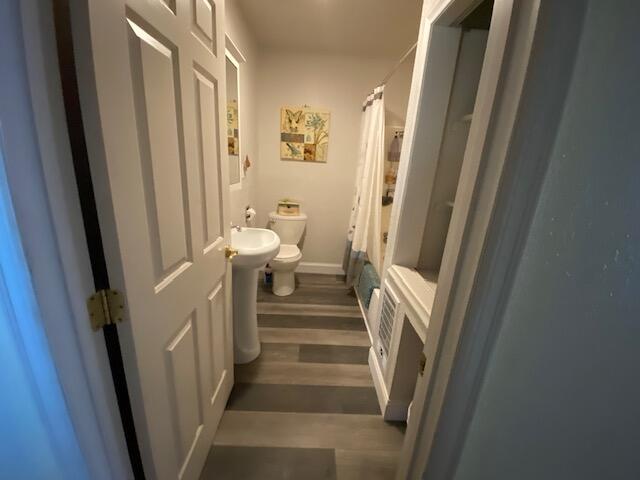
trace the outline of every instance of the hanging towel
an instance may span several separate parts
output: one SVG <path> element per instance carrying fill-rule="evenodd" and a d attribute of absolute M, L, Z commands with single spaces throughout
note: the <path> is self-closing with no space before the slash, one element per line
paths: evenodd
<path fill-rule="evenodd" d="M 358 296 L 364 307 L 368 310 L 372 294 L 375 288 L 380 288 L 380 280 L 375 268 L 372 264 L 368 263 L 364 265 L 364 266 L 359 277 L 356 289 Z"/>

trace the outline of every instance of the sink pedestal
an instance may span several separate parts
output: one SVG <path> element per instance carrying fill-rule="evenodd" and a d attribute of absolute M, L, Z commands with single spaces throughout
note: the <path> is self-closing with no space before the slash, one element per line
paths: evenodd
<path fill-rule="evenodd" d="M 237 251 L 232 261 L 234 336 L 234 363 L 239 364 L 248 363 L 257 358 L 261 351 L 261 347 L 258 334 L 257 317 L 257 289 L 258 271 L 276 256 L 280 247 L 280 240 L 276 233 L 270 230 L 255 228 L 234 228 L 231 232 L 231 245 Z"/>
<path fill-rule="evenodd" d="M 249 363 L 259 356 L 261 349 L 258 333 L 257 318 L 257 302 L 258 268 L 245 268 L 233 266 L 232 276 L 233 288 L 234 353 L 234 363 L 239 364 Z"/>

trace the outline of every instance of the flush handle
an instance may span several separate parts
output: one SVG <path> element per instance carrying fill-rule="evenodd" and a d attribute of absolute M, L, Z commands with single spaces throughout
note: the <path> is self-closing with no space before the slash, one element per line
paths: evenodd
<path fill-rule="evenodd" d="M 235 249 L 228 245 L 226 245 L 224 250 L 225 252 L 225 258 L 232 260 L 239 253 L 237 249 Z"/>

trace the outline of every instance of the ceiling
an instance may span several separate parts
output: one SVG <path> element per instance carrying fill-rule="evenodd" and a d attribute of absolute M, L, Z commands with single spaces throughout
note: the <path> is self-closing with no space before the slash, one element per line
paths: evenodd
<path fill-rule="evenodd" d="M 340 54 L 373 57 L 387 57 L 400 56 L 417 40 L 422 0 L 237 0 L 252 32 L 261 48 L 286 51 Z"/>

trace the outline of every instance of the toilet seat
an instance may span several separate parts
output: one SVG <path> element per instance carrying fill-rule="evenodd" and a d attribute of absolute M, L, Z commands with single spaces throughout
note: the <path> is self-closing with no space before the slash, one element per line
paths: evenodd
<path fill-rule="evenodd" d="M 274 259 L 276 261 L 293 261 L 298 259 L 297 257 L 301 256 L 301 253 L 297 245 L 285 244 L 281 244 L 279 252 Z"/>

